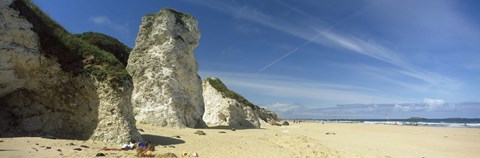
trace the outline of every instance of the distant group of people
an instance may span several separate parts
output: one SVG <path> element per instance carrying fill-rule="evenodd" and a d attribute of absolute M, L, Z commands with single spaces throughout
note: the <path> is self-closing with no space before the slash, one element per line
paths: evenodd
<path fill-rule="evenodd" d="M 298 123 L 305 122 L 303 120 L 293 120 L 293 123 Z"/>

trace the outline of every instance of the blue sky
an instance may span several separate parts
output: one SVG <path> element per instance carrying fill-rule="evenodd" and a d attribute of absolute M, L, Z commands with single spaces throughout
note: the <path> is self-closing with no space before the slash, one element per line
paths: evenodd
<path fill-rule="evenodd" d="M 199 72 L 202 77 L 219 77 L 230 88 L 244 96 L 255 104 L 265 107 L 276 112 L 284 118 L 383 118 L 386 112 L 392 118 L 405 118 L 416 116 L 435 118 L 456 117 L 480 117 L 480 23 L 480 2 L 472 0 L 408 0 L 398 1 L 364 0 L 324 0 L 320 1 L 304 0 L 272 0 L 268 1 L 248 0 L 206 0 L 202 1 L 172 0 L 137 0 L 133 1 L 121 0 L 104 0 L 100 1 L 86 0 L 33 0 L 43 10 L 72 33 L 91 31 L 105 33 L 118 39 L 133 48 L 142 15 L 156 13 L 162 8 L 169 7 L 192 15 L 198 20 L 201 33 L 200 45 L 195 51 L 199 67 Z"/>

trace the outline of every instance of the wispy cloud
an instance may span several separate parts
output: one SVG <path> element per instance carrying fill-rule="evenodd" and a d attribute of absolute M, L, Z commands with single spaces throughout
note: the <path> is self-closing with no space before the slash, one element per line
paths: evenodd
<path fill-rule="evenodd" d="M 338 24 L 328 25 L 320 25 L 320 23 L 324 24 L 324 22 L 319 22 L 319 24 L 308 24 L 300 25 L 291 21 L 275 18 L 261 11 L 246 5 L 240 5 L 242 4 L 214 1 L 210 1 L 207 3 L 201 3 L 201 4 L 221 12 L 268 27 L 272 28 L 277 30 L 294 36 L 306 40 L 305 42 L 258 70 L 257 73 L 261 72 L 295 52 L 310 43 L 315 43 L 320 45 L 329 47 L 333 46 L 348 50 L 353 53 L 357 53 L 384 62 L 388 63 L 399 68 L 397 73 L 399 73 L 424 82 L 432 86 L 454 85 L 449 88 L 461 86 L 460 83 L 448 77 L 424 70 L 411 64 L 401 57 L 397 55 L 399 53 L 370 39 L 364 39 L 351 35 L 339 33 L 329 29 L 329 27 L 333 27 Z M 375 2 L 374 4 L 364 8 L 340 21 L 347 22 L 347 20 L 360 16 L 363 11 L 367 8 L 377 5 Z M 286 7 L 308 18 L 314 18 L 314 16 L 293 7 Z M 289 6 L 283 2 L 279 2 L 283 6 Z"/>
<path fill-rule="evenodd" d="M 104 26 L 114 30 L 123 34 L 128 34 L 129 30 L 128 29 L 128 25 L 126 24 L 121 24 L 113 22 L 106 16 L 95 16 L 90 18 L 90 20 L 94 23 L 100 26 Z"/>
<path fill-rule="evenodd" d="M 230 87 L 237 89 L 247 89 L 250 94 L 274 97 L 278 97 L 289 98 L 293 100 L 302 100 L 311 104 L 310 106 L 330 106 L 339 103 L 366 103 L 385 102 L 400 101 L 400 99 L 393 97 L 379 95 L 378 90 L 369 88 L 352 85 L 335 84 L 319 81 L 312 81 L 291 77 L 272 75 L 268 75 L 244 73 L 214 72 L 199 72 L 204 77 L 219 77 Z"/>
<path fill-rule="evenodd" d="M 378 104 L 344 104 L 328 107 L 311 107 L 294 104 L 280 103 L 267 104 L 262 106 L 277 113 L 282 118 L 312 118 L 331 119 L 352 118 L 359 119 L 363 118 L 376 119 L 384 119 L 386 113 L 392 118 L 401 118 L 405 119 L 414 116 L 432 118 L 462 117 L 469 118 L 480 118 L 480 103 L 476 102 L 472 103 L 449 103 L 445 102 L 432 104 L 421 102 L 419 103 L 400 103 Z M 428 98 L 423 100 L 429 100 Z"/>

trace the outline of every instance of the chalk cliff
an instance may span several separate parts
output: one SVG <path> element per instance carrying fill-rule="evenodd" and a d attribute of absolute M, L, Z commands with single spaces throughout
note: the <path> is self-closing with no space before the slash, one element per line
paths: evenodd
<path fill-rule="evenodd" d="M 183 127 L 204 127 L 206 126 L 202 119 L 204 111 L 204 106 L 202 94 L 201 79 L 197 74 L 198 66 L 195 58 L 193 52 L 197 46 L 200 35 L 197 25 L 197 21 L 191 16 L 171 9 L 162 9 L 159 13 L 147 15 L 142 18 L 142 23 L 136 40 L 136 44 L 130 54 L 127 66 L 127 70 L 131 75 L 133 79 L 134 87 L 132 99 L 132 103 L 134 107 L 135 118 L 142 123 L 146 123 L 160 126 Z"/>
<path fill-rule="evenodd" d="M 70 34 L 29 1 L 19 0 L 1 0 L 0 7 L 0 108 L 0 135 L 41 136 L 49 136 L 74 139 L 88 139 L 114 143 L 126 142 L 132 139 L 137 140 L 142 139 L 136 128 L 130 99 L 133 86 L 131 78 L 118 60 L 112 55 Z"/>
<path fill-rule="evenodd" d="M 274 112 L 270 112 L 251 103 L 246 99 L 240 95 L 234 92 L 229 90 L 223 83 L 220 79 L 216 78 L 207 78 L 202 82 L 203 90 L 203 94 L 205 106 L 205 113 L 203 118 L 207 125 L 214 126 L 228 126 L 238 128 L 260 128 L 262 122 L 268 122 L 271 120 L 279 120 Z"/>

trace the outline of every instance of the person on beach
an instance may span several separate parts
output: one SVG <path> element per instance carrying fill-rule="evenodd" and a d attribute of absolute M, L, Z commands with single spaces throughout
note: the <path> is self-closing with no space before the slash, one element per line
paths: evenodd
<path fill-rule="evenodd" d="M 155 148 L 153 144 L 147 141 L 145 143 L 141 142 L 138 144 L 137 149 L 137 155 L 140 157 L 154 157 L 153 151 L 155 151 Z"/>

